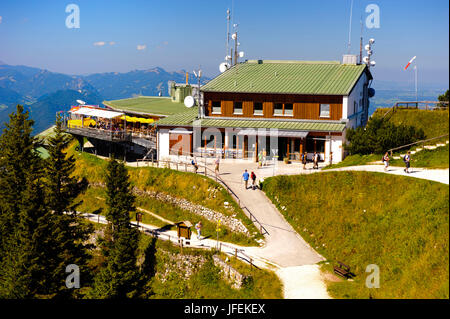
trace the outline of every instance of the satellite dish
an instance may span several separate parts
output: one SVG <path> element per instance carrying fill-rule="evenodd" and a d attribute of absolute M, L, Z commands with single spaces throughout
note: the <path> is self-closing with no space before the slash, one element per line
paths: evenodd
<path fill-rule="evenodd" d="M 186 98 L 185 96 L 184 102 L 185 106 L 189 108 L 193 107 L 195 105 L 195 101 L 193 97 L 191 96 L 187 96 Z"/>
<path fill-rule="evenodd" d="M 75 101 L 81 105 L 85 105 L 87 103 L 81 100 L 77 100 Z"/>
<path fill-rule="evenodd" d="M 370 44 L 366 44 L 365 47 L 366 52 L 367 51 L 370 50 Z"/>
<path fill-rule="evenodd" d="M 374 44 L 375 43 L 375 39 L 371 38 L 369 41 L 370 44 Z"/>
<path fill-rule="evenodd" d="M 231 60 L 231 56 L 229 55 L 228 54 L 225 58 L 225 60 L 228 60 L 226 61 Z"/>
<path fill-rule="evenodd" d="M 371 61 L 370 64 L 373 68 L 376 64 L 376 62 L 375 61 Z"/>
<path fill-rule="evenodd" d="M 244 52 L 242 51 L 239 52 L 239 57 L 242 58 L 244 57 Z"/>
<path fill-rule="evenodd" d="M 225 72 L 229 67 L 230 65 L 226 62 L 224 62 L 219 65 L 219 69 L 221 73 Z"/>
<path fill-rule="evenodd" d="M 364 64 L 365 63 L 368 63 L 369 59 L 366 55 L 363 59 Z"/>
<path fill-rule="evenodd" d="M 232 39 L 235 40 L 236 40 L 237 36 L 237 34 L 235 33 L 232 34 Z"/>
<path fill-rule="evenodd" d="M 373 51 L 372 50 L 368 50 L 367 53 L 368 55 L 372 55 L 373 53 Z"/>
<path fill-rule="evenodd" d="M 369 88 L 368 91 L 368 95 L 370 98 L 374 96 L 375 96 L 375 89 L 371 88 Z"/>

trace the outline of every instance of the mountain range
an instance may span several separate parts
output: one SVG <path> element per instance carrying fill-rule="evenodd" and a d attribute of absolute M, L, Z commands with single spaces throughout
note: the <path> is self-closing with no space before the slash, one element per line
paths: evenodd
<path fill-rule="evenodd" d="M 104 100 L 120 99 L 143 95 L 148 96 L 156 96 L 160 91 L 163 96 L 168 96 L 168 81 L 185 82 L 186 74 L 184 70 L 176 72 L 169 72 L 159 67 L 143 70 L 136 70 L 125 73 L 111 72 L 94 74 L 83 76 L 57 73 L 42 69 L 25 66 L 16 66 L 8 65 L 0 61 L 0 129 L 4 128 L 4 122 L 8 122 L 10 113 L 16 111 L 16 104 L 22 104 L 30 113 L 32 118 L 35 122 L 34 129 L 35 135 L 54 124 L 56 111 L 69 110 L 71 105 L 77 105 L 76 99 L 84 100 L 87 104 L 101 105 Z M 191 73 L 188 78 L 195 79 Z"/>

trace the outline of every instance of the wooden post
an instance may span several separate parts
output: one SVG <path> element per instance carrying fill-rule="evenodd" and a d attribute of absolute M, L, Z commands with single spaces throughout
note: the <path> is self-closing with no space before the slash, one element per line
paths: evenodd
<path fill-rule="evenodd" d="M 237 258 L 237 248 L 235 248 L 235 258 Z"/>

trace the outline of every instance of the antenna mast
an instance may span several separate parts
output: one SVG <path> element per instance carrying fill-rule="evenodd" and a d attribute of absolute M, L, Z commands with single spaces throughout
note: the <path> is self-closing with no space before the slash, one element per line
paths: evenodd
<path fill-rule="evenodd" d="M 351 46 L 351 37 L 352 21 L 352 14 L 353 4 L 353 0 L 351 1 L 350 16 L 349 30 L 348 45 L 348 54 L 350 54 Z"/>
<path fill-rule="evenodd" d="M 229 49 L 230 33 L 230 25 L 231 13 L 230 9 L 227 9 L 227 31 L 226 48 L 226 60 L 228 60 Z"/>
<path fill-rule="evenodd" d="M 361 16 L 360 23 L 361 27 L 360 38 L 360 55 L 359 64 L 362 64 L 362 58 L 363 42 L 363 29 L 362 14 Z"/>

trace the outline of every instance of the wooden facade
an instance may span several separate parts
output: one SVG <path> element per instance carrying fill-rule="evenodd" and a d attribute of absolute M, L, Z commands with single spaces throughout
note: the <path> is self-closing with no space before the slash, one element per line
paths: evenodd
<path fill-rule="evenodd" d="M 309 95 L 277 94 L 236 93 L 214 92 L 204 92 L 205 110 L 206 116 L 216 117 L 259 118 L 299 119 L 318 120 L 340 120 L 342 117 L 342 107 L 343 97 L 334 95 Z M 279 103 L 284 105 L 288 104 L 292 104 L 293 108 L 293 115 L 274 115 L 274 104 Z M 320 104 L 330 104 L 330 117 L 320 117 Z M 254 110 L 254 103 L 258 102 L 263 104 L 263 114 L 259 115 L 255 115 Z M 234 102 L 242 102 L 242 114 L 234 114 Z M 220 102 L 221 112 L 213 112 L 213 102 Z"/>
<path fill-rule="evenodd" d="M 188 134 L 170 133 L 169 136 L 169 144 L 170 154 L 173 155 L 181 155 L 192 152 L 192 134 Z"/>

